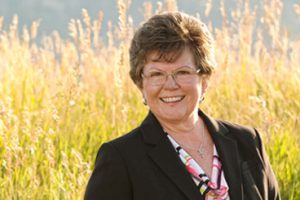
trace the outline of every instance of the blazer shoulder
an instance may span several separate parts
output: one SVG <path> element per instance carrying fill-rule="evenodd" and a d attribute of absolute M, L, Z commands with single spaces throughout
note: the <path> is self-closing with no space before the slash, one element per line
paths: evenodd
<path fill-rule="evenodd" d="M 134 155 L 136 156 L 140 154 L 141 152 L 136 150 L 139 149 L 139 150 L 143 149 L 142 134 L 140 128 L 141 127 L 138 127 L 125 134 L 110 141 L 106 142 L 116 150 L 117 150 L 122 157 L 132 156 Z"/>
<path fill-rule="evenodd" d="M 256 140 L 259 133 L 258 132 L 255 128 L 248 126 L 230 122 L 222 120 L 218 120 L 216 121 L 220 124 L 219 125 L 224 127 L 228 130 L 228 134 L 233 137 L 240 138 L 242 138 L 246 140 L 252 140 L 250 141 Z"/>
<path fill-rule="evenodd" d="M 109 143 L 114 146 L 126 145 L 126 144 L 136 140 L 141 137 L 141 134 L 140 127 L 138 127 L 134 129 L 129 132 L 126 133 L 122 135 L 107 142 L 108 143 Z"/>
<path fill-rule="evenodd" d="M 220 126 L 223 126 L 227 128 L 228 132 L 226 133 L 226 137 L 231 139 L 235 141 L 237 143 L 239 150 L 239 152 L 244 159 L 252 159 L 258 156 L 257 160 L 263 162 L 262 154 L 263 148 L 262 140 L 260 134 L 255 128 L 248 126 L 238 124 L 229 122 L 228 121 L 218 120 L 218 123 L 220 123 Z"/>

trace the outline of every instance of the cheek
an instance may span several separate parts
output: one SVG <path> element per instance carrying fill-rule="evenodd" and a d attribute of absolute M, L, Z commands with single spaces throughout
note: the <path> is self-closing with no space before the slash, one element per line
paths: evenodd
<path fill-rule="evenodd" d="M 191 104 L 194 104 L 194 102 L 198 102 L 201 98 L 203 96 L 203 92 L 201 84 L 200 84 L 189 88 L 188 93 L 189 98 L 188 98 Z"/>
<path fill-rule="evenodd" d="M 146 98 L 146 100 L 150 101 L 156 98 L 157 96 L 158 98 L 159 90 L 153 87 L 145 86 L 144 87 L 141 91 L 144 98 Z"/>
<path fill-rule="evenodd" d="M 200 94 L 201 96 L 202 91 L 202 87 L 201 83 L 198 83 L 194 85 L 189 88 L 189 91 L 195 95 L 199 95 Z"/>

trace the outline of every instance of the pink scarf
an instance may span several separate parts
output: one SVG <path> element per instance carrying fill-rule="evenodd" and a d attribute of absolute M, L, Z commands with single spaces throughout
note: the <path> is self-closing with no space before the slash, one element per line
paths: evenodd
<path fill-rule="evenodd" d="M 177 152 L 182 162 L 185 164 L 186 168 L 191 175 L 193 180 L 199 189 L 201 195 L 205 197 L 205 200 L 230 200 L 228 192 L 229 188 L 224 176 L 224 173 L 222 169 L 222 164 L 220 161 L 215 145 L 214 144 L 213 162 L 211 179 L 209 179 L 205 172 L 195 160 L 169 135 L 167 135 L 173 146 Z"/>

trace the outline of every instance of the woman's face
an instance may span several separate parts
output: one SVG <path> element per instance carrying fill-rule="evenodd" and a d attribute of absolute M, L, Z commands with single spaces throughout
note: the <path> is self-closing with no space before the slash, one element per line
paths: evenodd
<path fill-rule="evenodd" d="M 175 62 L 169 63 L 161 61 L 156 61 L 157 54 L 153 53 L 148 56 L 148 61 L 144 67 L 143 74 L 144 75 L 143 84 L 141 91 L 150 109 L 159 120 L 163 120 L 164 122 L 177 123 L 198 116 L 198 104 L 207 87 L 207 80 L 201 78 L 196 73 L 196 68 L 193 56 L 189 49 L 185 49 Z M 171 73 L 175 71 L 179 71 L 177 78 L 178 82 L 174 80 L 171 75 L 167 76 L 166 81 L 156 85 L 149 76 L 156 76 L 163 73 Z M 189 78 L 188 81 L 180 81 L 179 74 L 184 74 L 186 69 L 191 72 L 193 72 L 192 78 Z"/>

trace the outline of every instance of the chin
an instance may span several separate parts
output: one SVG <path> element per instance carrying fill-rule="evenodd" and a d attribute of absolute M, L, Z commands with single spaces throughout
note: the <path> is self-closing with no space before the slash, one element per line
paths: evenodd
<path fill-rule="evenodd" d="M 173 121 L 179 121 L 185 118 L 183 117 L 186 116 L 185 113 L 176 111 L 177 112 L 172 111 L 170 112 L 165 112 L 159 115 L 161 119 L 162 117 L 164 120 Z"/>

